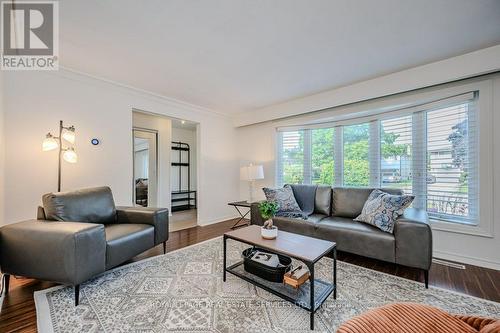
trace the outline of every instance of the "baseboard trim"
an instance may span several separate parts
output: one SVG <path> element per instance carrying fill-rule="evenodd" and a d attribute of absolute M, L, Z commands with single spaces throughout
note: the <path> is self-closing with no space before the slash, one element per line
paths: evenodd
<path fill-rule="evenodd" d="M 198 223 L 199 226 L 205 226 L 230 220 L 235 219 L 240 217 L 237 215 L 229 215 L 227 216 L 209 220 L 207 221 L 203 221 L 199 220 Z"/>
<path fill-rule="evenodd" d="M 496 270 L 500 270 L 500 262 L 493 261 L 472 257 L 460 255 L 455 254 L 444 251 L 438 251 L 434 250 L 433 253 L 433 257 L 446 260 L 482 267 Z"/>

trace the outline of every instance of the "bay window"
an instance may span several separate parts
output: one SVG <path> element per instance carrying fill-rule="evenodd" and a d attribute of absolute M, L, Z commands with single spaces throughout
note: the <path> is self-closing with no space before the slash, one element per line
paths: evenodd
<path fill-rule="evenodd" d="M 479 95 L 475 92 L 401 110 L 397 110 L 368 117 L 295 129 L 278 129 L 277 185 L 281 186 L 287 183 L 318 184 L 340 186 L 401 188 L 405 193 L 415 195 L 413 207 L 426 209 L 432 219 L 443 221 L 473 225 L 477 223 L 478 215 L 478 140 L 476 120 L 476 103 Z"/>

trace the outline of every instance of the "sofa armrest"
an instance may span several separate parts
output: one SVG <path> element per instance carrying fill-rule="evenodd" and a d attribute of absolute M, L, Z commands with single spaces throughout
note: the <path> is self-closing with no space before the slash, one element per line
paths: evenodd
<path fill-rule="evenodd" d="M 30 220 L 12 224 L 0 228 L 0 267 L 2 272 L 13 275 L 17 275 L 66 284 L 77 285 L 100 273 L 105 272 L 106 243 L 104 226 L 100 224 L 73 222 L 64 222 L 40 220 Z"/>
<path fill-rule="evenodd" d="M 135 207 L 117 207 L 117 224 L 124 224 L 128 223 L 137 224 L 148 224 L 153 226 L 155 230 L 154 229 L 155 246 L 168 240 L 169 232 L 169 213 L 168 209 L 164 208 Z"/>
<path fill-rule="evenodd" d="M 412 208 L 408 208 L 400 218 L 396 222 L 394 232 L 396 247 L 395 251 L 396 263 L 407 266 L 429 270 L 432 260 L 432 231 L 429 223 L 429 219 L 426 211 L 421 209 Z"/>
<path fill-rule="evenodd" d="M 264 222 L 265 222 L 260 213 L 259 206 L 259 202 L 255 202 L 251 203 L 251 223 L 252 225 L 256 224 L 255 225 L 263 226 Z"/>

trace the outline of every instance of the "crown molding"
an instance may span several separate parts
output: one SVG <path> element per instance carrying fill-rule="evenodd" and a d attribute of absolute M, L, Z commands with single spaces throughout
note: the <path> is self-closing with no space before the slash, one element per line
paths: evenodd
<path fill-rule="evenodd" d="M 193 104 L 180 100 L 160 94 L 115 81 L 64 66 L 59 66 L 59 71 L 46 71 L 42 72 L 45 73 L 63 77 L 81 82 L 92 84 L 98 83 L 117 88 L 127 93 L 132 93 L 138 96 L 155 100 L 156 102 L 180 109 L 186 110 L 206 115 L 223 117 L 226 118 L 230 118 L 230 115 L 201 106 Z"/>

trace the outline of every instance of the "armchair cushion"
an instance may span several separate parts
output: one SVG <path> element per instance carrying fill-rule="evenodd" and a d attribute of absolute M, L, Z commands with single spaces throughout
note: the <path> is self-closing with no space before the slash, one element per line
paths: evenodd
<path fill-rule="evenodd" d="M 42 198 L 45 216 L 49 220 L 86 222 L 91 223 L 106 224 L 116 222 L 116 210 L 111 190 L 109 187 L 96 187 L 68 192 L 46 193 Z"/>
<path fill-rule="evenodd" d="M 112 268 L 145 251 L 153 247 L 154 247 L 154 227 L 147 224 L 110 224 L 105 226 L 106 242 L 106 269 Z"/>

